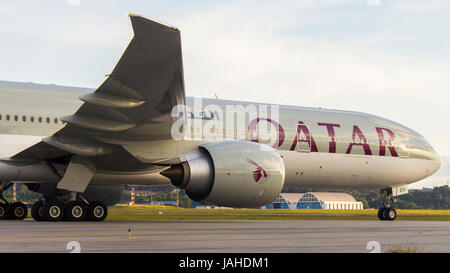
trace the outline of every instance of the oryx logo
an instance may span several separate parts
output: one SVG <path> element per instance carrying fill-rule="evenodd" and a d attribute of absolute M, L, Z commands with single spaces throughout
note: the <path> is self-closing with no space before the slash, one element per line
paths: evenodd
<path fill-rule="evenodd" d="M 247 162 L 251 163 L 252 165 L 256 166 L 257 169 L 254 171 L 253 172 L 253 177 L 255 181 L 255 182 L 259 182 L 259 181 L 262 177 L 267 178 L 267 172 L 258 164 L 252 160 L 248 159 L 247 158 Z"/>

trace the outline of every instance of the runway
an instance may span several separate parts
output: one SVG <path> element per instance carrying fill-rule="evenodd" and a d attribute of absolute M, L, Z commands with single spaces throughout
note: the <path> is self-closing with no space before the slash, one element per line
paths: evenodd
<path fill-rule="evenodd" d="M 59 222 L 55 223 L 27 221 L 0 221 L 0 252 L 71 252 L 66 248 L 70 241 L 78 241 L 81 252 L 190 252 L 222 252 L 243 253 L 254 252 L 258 253 L 269 252 L 331 252 L 335 253 L 348 252 L 370 252 L 367 248 L 369 241 L 379 242 L 381 252 L 387 252 L 400 246 L 408 246 L 416 248 L 417 252 L 450 252 L 450 222 L 424 221 L 401 221 L 391 222 L 369 221 L 234 221 L 108 221 L 99 223 L 93 222 Z M 131 239 L 127 232 L 131 228 Z"/>

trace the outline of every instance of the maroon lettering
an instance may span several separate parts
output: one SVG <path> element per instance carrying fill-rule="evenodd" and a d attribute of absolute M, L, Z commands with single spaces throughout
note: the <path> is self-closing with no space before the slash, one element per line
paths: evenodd
<path fill-rule="evenodd" d="M 320 123 L 319 121 L 318 126 L 326 126 L 329 138 L 330 138 L 329 147 L 329 153 L 336 153 L 336 147 L 335 134 L 334 127 L 336 127 L 340 128 L 340 125 L 338 124 L 324 123 Z"/>
<path fill-rule="evenodd" d="M 389 129 L 386 128 L 376 127 L 377 135 L 378 133 L 379 145 L 379 156 L 385 156 L 386 154 L 386 142 L 388 147 L 388 148 L 393 158 L 394 157 L 398 157 L 398 155 L 393 144 L 395 137 L 394 133 Z M 383 131 L 387 132 L 388 136 L 389 134 L 389 138 L 387 141 L 385 138 Z"/>
<path fill-rule="evenodd" d="M 372 153 L 369 144 L 367 144 L 367 141 L 364 135 L 358 126 L 354 125 L 353 127 L 353 131 L 352 138 L 353 142 L 350 143 L 348 148 L 346 154 L 350 154 L 353 146 L 356 145 L 358 145 L 363 146 L 365 154 L 366 155 L 372 155 Z M 356 142 L 356 134 L 360 140 L 364 142 L 363 143 L 359 142 Z"/>
<path fill-rule="evenodd" d="M 307 142 L 310 147 L 310 151 L 313 152 L 318 152 L 317 146 L 307 126 L 301 121 L 299 121 L 298 124 L 297 132 L 290 150 L 292 151 L 296 149 L 295 148 L 297 144 L 297 142 Z M 300 139 L 300 135 L 302 134 L 302 132 L 305 137 Z"/>
<path fill-rule="evenodd" d="M 259 140 L 256 132 L 257 130 L 257 124 L 261 121 L 266 121 L 271 123 L 276 129 L 278 133 L 277 138 L 274 145 L 271 146 L 275 149 L 276 149 L 281 146 L 284 142 L 285 138 L 285 135 L 283 127 L 277 122 L 273 120 L 266 118 L 256 118 L 250 122 L 248 127 L 249 129 L 249 133 L 250 141 L 255 142 L 259 142 Z"/>

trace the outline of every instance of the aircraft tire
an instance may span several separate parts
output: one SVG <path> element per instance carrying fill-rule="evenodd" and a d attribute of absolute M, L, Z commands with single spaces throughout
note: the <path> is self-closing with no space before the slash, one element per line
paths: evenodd
<path fill-rule="evenodd" d="M 64 219 L 67 221 L 81 221 L 85 219 L 87 212 L 87 208 L 83 202 L 77 201 L 72 201 L 67 204 L 66 205 L 64 209 Z"/>
<path fill-rule="evenodd" d="M 57 200 L 49 200 L 48 202 L 47 200 L 43 206 L 40 210 L 44 220 L 51 221 L 59 221 L 63 219 L 64 215 L 64 205 L 60 202 Z"/>
<path fill-rule="evenodd" d="M 378 211 L 378 216 L 379 220 L 383 220 L 382 221 L 386 220 L 384 215 L 385 215 L 384 211 L 385 213 L 386 208 L 382 207 L 384 208 L 380 208 Z"/>
<path fill-rule="evenodd" d="M 395 209 L 391 208 L 386 208 L 383 214 L 384 214 L 384 218 L 389 221 L 392 221 L 396 219 L 397 215 L 397 213 Z"/>
<path fill-rule="evenodd" d="M 0 203 L 0 220 L 3 220 L 8 219 L 9 211 L 9 205 L 5 203 Z"/>
<path fill-rule="evenodd" d="M 31 213 L 32 217 L 35 221 L 43 221 L 44 219 L 40 211 L 43 206 L 43 202 L 42 201 L 38 201 L 34 203 L 31 209 Z"/>
<path fill-rule="evenodd" d="M 21 202 L 14 202 L 16 203 L 12 203 L 9 208 L 9 219 L 16 220 L 21 220 L 25 219 L 28 214 L 28 209 L 25 204 L 24 204 Z"/>
<path fill-rule="evenodd" d="M 87 215 L 88 217 L 86 218 L 90 221 L 102 221 L 107 217 L 108 211 L 108 210 L 104 202 L 100 201 L 94 201 L 89 205 Z"/>

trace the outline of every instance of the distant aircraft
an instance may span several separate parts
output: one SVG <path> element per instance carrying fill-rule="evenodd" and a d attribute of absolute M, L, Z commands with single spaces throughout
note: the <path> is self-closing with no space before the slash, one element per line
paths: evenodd
<path fill-rule="evenodd" d="M 356 112 L 211 99 L 185 98 L 180 33 L 179 29 L 136 15 L 129 15 L 134 29 L 134 37 L 112 72 L 97 90 L 27 83 L 0 82 L 0 193 L 4 203 L 0 203 L 0 219 L 23 219 L 28 214 L 25 205 L 20 202 L 8 203 L 2 193 L 15 183 L 24 183 L 30 190 L 43 194 L 43 199 L 34 203 L 31 212 L 34 219 L 39 221 L 80 220 L 103 221 L 107 215 L 107 206 L 118 202 L 124 185 L 166 185 L 171 183 L 184 190 L 192 200 L 215 205 L 233 207 L 259 207 L 273 202 L 284 187 L 380 189 L 385 201 L 377 216 L 382 220 L 394 220 L 396 216 L 393 197 L 407 192 L 407 185 L 427 177 L 437 171 L 441 164 L 438 155 L 420 134 L 399 124 L 377 116 Z"/>

